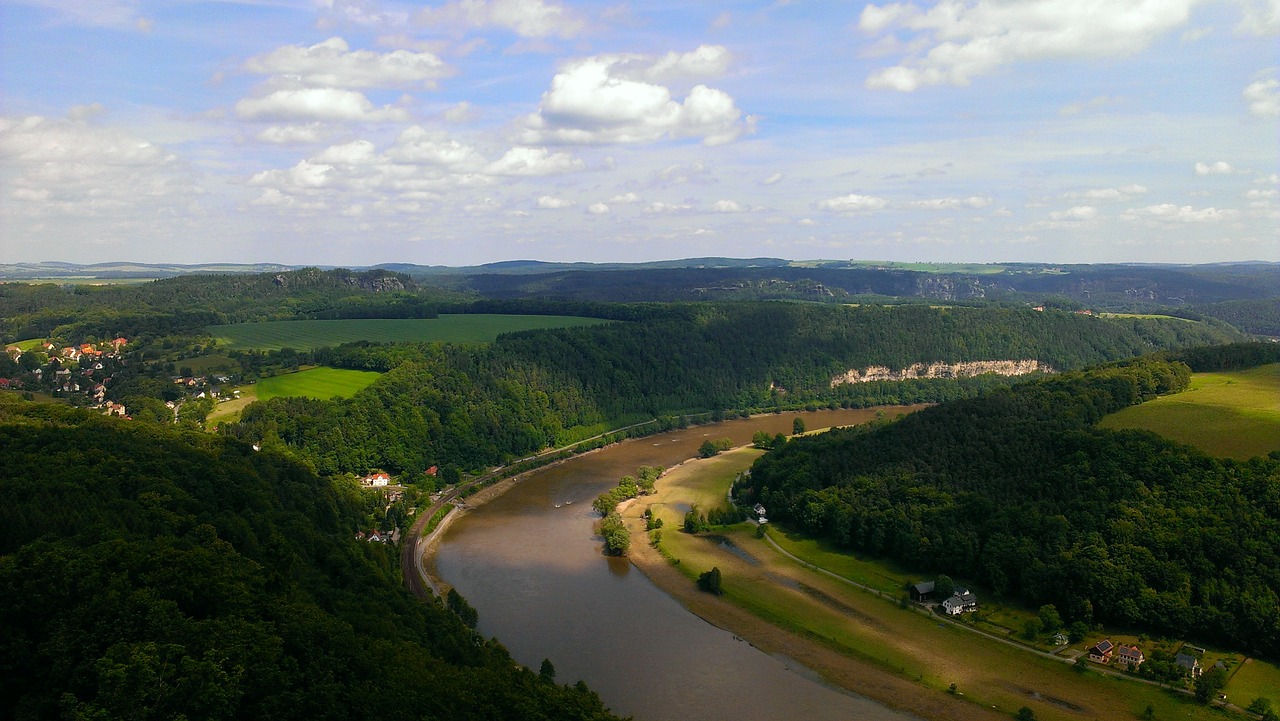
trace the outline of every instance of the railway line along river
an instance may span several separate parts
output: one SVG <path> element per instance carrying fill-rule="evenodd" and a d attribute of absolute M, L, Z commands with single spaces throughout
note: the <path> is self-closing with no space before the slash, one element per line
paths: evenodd
<path fill-rule="evenodd" d="M 810 429 L 859 423 L 874 418 L 877 409 L 774 414 L 696 427 L 625 442 L 536 471 L 498 497 L 460 518 L 447 529 L 426 567 L 455 588 L 479 611 L 479 633 L 499 638 L 519 663 L 536 670 L 545 656 L 554 663 L 559 684 L 584 680 L 616 713 L 643 721 L 692 718 L 774 721 L 784 718 L 902 721 L 913 717 L 837 688 L 785 657 L 769 655 L 735 636 L 696 617 L 655 585 L 624 558 L 605 558 L 593 529 L 592 499 L 643 464 L 669 467 L 694 456 L 704 440 L 729 437 L 737 445 L 749 443 L 755 431 L 790 433 L 794 417 L 801 416 Z M 883 408 L 890 416 L 903 409 Z"/>

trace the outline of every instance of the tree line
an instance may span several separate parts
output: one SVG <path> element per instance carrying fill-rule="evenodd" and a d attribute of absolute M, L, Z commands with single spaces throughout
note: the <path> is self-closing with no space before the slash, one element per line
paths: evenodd
<path fill-rule="evenodd" d="M 1144 431 L 1106 431 L 1093 426 L 1105 414 L 1186 387 L 1191 369 L 1179 360 L 1150 357 L 1034 381 L 923 410 L 900 420 L 794 439 L 760 459 L 738 493 L 765 504 L 772 519 L 830 540 L 839 546 L 893 559 L 916 568 L 960 576 L 1022 599 L 1031 607 L 1052 603 L 1069 622 L 1103 622 L 1228 645 L 1274 658 L 1280 638 L 1280 452 L 1242 462 L 1215 458 Z M 1188 352 L 1200 370 L 1235 367 L 1250 358 L 1273 356 L 1265 345 Z"/>

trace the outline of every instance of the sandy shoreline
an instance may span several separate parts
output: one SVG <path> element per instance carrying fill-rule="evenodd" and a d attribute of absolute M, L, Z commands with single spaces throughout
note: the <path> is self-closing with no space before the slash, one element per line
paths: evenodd
<path fill-rule="evenodd" d="M 1008 719 L 1006 715 L 949 696 L 941 692 L 925 688 L 871 664 L 843 655 L 817 642 L 779 628 L 718 597 L 702 592 L 651 545 L 642 518 L 626 518 L 633 539 L 628 554 L 630 562 L 663 591 L 676 600 L 690 612 L 715 626 L 731 632 L 768 654 L 817 674 L 828 684 L 893 708 L 933 721 L 965 721 L 973 719 Z"/>

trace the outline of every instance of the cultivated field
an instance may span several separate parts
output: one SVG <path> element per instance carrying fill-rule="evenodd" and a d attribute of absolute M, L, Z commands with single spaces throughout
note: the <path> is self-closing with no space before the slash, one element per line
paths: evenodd
<path fill-rule="evenodd" d="M 891 592 L 891 598 L 884 599 L 782 556 L 747 523 L 694 536 L 680 531 L 684 512 L 693 501 L 707 507 L 721 502 L 733 476 L 758 456 L 758 451 L 734 451 L 708 462 L 689 462 L 669 472 L 657 483 L 657 493 L 632 503 L 624 515 L 635 519 L 650 505 L 663 520 L 661 549 L 691 585 L 698 574 L 715 566 L 721 569 L 726 600 L 761 620 L 847 656 L 849 668 L 827 668 L 833 679 L 868 677 L 858 664 L 869 664 L 915 684 L 922 694 L 945 694 L 952 683 L 965 700 L 1010 714 L 1025 704 L 1041 719 L 1141 718 L 1149 703 L 1157 718 L 1222 718 L 1222 712 L 1197 704 L 1188 696 L 1129 680 L 1100 675 L 1087 662 L 1082 668 L 974 633 L 954 623 L 901 607 L 893 600 L 902 593 L 900 569 L 835 554 L 817 544 L 770 533 L 794 555 L 840 576 Z M 1253 700 L 1237 698 L 1274 679 L 1275 667 L 1256 660 L 1245 665 L 1227 690 L 1237 704 Z M 733 628 L 749 638 L 759 629 Z M 698 597 L 711 598 L 697 593 L 692 604 L 697 613 Z"/>
<path fill-rule="evenodd" d="M 491 342 L 500 334 L 514 331 L 600 324 L 612 321 L 593 318 L 564 316 L 475 314 L 443 315 L 434 319 L 367 319 L 279 321 L 212 326 L 205 329 L 224 348 L 239 350 L 278 350 L 286 347 L 303 350 L 364 340 L 376 342 L 424 342 L 437 341 L 458 343 Z"/>
<path fill-rule="evenodd" d="M 376 372 L 338 369 L 323 367 L 319 367 L 284 375 L 261 379 L 254 385 L 254 391 L 258 400 L 267 400 L 277 397 L 304 396 L 323 400 L 336 397 L 351 397 L 357 392 L 373 383 L 381 374 Z"/>
<path fill-rule="evenodd" d="M 1280 363 L 1242 371 L 1194 374 L 1189 389 L 1182 393 L 1166 396 L 1122 410 L 1103 419 L 1099 426 L 1112 429 L 1146 429 L 1177 441 L 1194 445 L 1212 455 L 1245 459 L 1280 449 Z"/>

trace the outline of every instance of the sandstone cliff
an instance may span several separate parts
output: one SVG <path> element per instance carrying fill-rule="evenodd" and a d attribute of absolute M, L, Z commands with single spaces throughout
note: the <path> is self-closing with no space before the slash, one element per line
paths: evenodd
<path fill-rule="evenodd" d="M 898 371 L 882 366 L 868 366 L 865 370 L 852 369 L 831 379 L 831 387 L 846 383 L 856 383 L 872 381 L 895 381 L 924 378 L 949 378 L 970 377 L 990 373 L 1006 376 L 1023 375 L 1036 372 L 1053 373 L 1054 369 L 1036 360 L 1002 360 L 998 361 L 976 361 L 951 364 L 945 363 L 917 363 Z"/>

